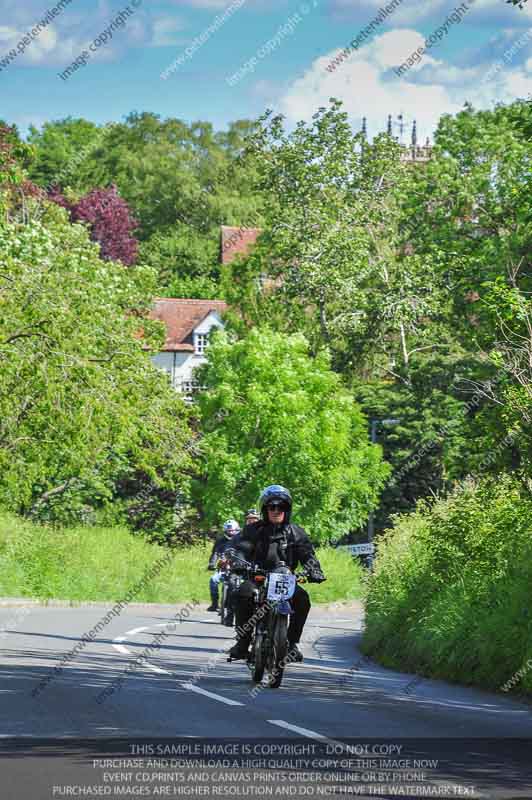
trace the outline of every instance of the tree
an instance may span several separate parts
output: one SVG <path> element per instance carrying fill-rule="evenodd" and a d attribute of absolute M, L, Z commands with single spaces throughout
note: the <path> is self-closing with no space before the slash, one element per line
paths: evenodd
<path fill-rule="evenodd" d="M 318 110 L 310 124 L 300 122 L 292 133 L 284 133 L 282 117 L 266 117 L 248 149 L 252 151 L 258 177 L 258 189 L 263 197 L 264 232 L 257 247 L 248 259 L 235 262 L 227 271 L 224 289 L 230 301 L 238 304 L 243 317 L 253 324 L 271 313 L 285 330 L 302 330 L 309 338 L 315 351 L 324 346 L 331 349 L 334 365 L 347 372 L 366 367 L 386 375 L 396 359 L 407 368 L 412 354 L 420 343 L 420 327 L 438 314 L 441 301 L 437 286 L 431 285 L 432 264 L 406 248 L 400 199 L 410 180 L 409 168 L 400 158 L 400 146 L 388 135 L 380 135 L 370 144 L 361 133 L 353 134 L 347 115 L 336 100 L 329 107 Z M 430 346 L 439 347 L 441 340 L 429 336 Z"/>
<path fill-rule="evenodd" d="M 253 123 L 244 121 L 232 123 L 227 132 L 215 132 L 210 123 L 198 121 L 189 125 L 178 119 L 161 120 L 159 115 L 148 113 L 132 113 L 121 123 L 114 126 L 86 161 L 86 177 L 92 186 L 107 186 L 114 182 L 140 222 L 140 239 L 145 240 L 157 232 L 177 226 L 181 229 L 189 228 L 203 237 L 218 233 L 220 224 L 238 224 L 257 208 L 257 199 L 252 196 L 251 187 L 253 177 L 249 164 L 240 169 L 238 158 L 244 149 L 247 134 L 253 129 Z"/>
<path fill-rule="evenodd" d="M 267 318 L 279 331 L 303 331 L 317 354 L 323 346 L 331 350 L 334 368 L 344 375 L 368 416 L 399 416 L 403 423 L 386 437 L 387 454 L 397 474 L 383 494 L 382 523 L 395 509 L 412 508 L 418 497 L 443 491 L 475 469 L 487 469 L 483 453 L 508 434 L 508 419 L 494 413 L 496 402 L 485 389 L 471 405 L 479 386 L 487 387 L 498 371 L 490 352 L 501 339 L 497 321 L 486 303 L 493 281 L 502 278 L 509 287 L 514 280 L 522 292 L 530 292 L 530 133 L 532 118 L 530 104 L 517 103 L 488 112 L 474 112 L 470 107 L 456 117 L 441 118 L 431 159 L 424 165 L 403 159 L 400 146 L 386 134 L 368 143 L 361 134 L 354 134 L 339 104 L 334 102 L 317 112 L 311 124 L 301 123 L 290 133 L 283 132 L 283 118 L 266 116 L 252 143 L 260 189 L 264 197 L 264 231 L 251 255 L 231 263 L 224 275 L 225 296 L 239 309 L 234 321 L 240 331 Z M 494 470 L 511 462 L 515 454 L 509 451 L 490 466 Z M 519 447 L 528 447 L 522 436 Z"/>
<path fill-rule="evenodd" d="M 198 396 L 198 415 L 202 438 L 200 444 L 200 477 L 194 484 L 195 496 L 208 522 L 217 522 L 224 517 L 241 515 L 243 508 L 255 503 L 262 487 L 272 483 L 286 484 L 293 493 L 297 520 L 307 526 L 315 540 L 338 538 L 365 520 L 370 509 L 375 506 L 379 490 L 389 470 L 381 459 L 380 448 L 369 445 L 366 422 L 351 394 L 343 388 L 340 378 L 332 371 L 325 351 L 312 360 L 307 342 L 302 335 L 285 336 L 267 329 L 254 329 L 242 340 L 234 340 L 225 332 L 216 335 L 208 351 L 208 361 L 198 378 L 207 389 Z"/>
<path fill-rule="evenodd" d="M 92 239 L 100 244 L 101 256 L 104 260 L 117 260 L 127 265 L 133 264 L 136 259 L 139 244 L 131 232 L 137 227 L 137 222 L 132 217 L 127 204 L 119 195 L 117 189 L 114 185 L 107 189 L 94 189 L 71 206 L 71 217 L 74 222 L 84 222 L 89 224 Z"/>
<path fill-rule="evenodd" d="M 166 296 L 202 299 L 215 299 L 220 297 L 219 278 L 219 231 L 206 235 L 201 235 L 192 228 L 180 224 L 157 232 L 146 241 L 140 244 L 139 253 L 139 262 L 157 270 L 159 292 Z"/>
<path fill-rule="evenodd" d="M 466 397 L 480 390 L 483 399 L 482 413 L 476 415 L 469 450 L 476 453 L 477 468 L 486 469 L 485 453 L 496 450 L 499 454 L 491 469 L 515 469 L 530 462 L 530 441 L 526 433 L 527 394 L 530 381 L 528 365 L 530 332 L 529 296 L 532 289 L 532 233 L 530 197 L 532 192 L 530 132 L 532 128 L 532 109 L 529 103 L 518 101 L 508 106 L 499 106 L 491 111 L 476 111 L 469 105 L 455 117 L 443 116 L 437 129 L 434 157 L 424 170 L 416 174 L 410 194 L 405 202 L 419 221 L 411 239 L 415 251 L 433 263 L 435 279 L 447 290 L 450 302 L 447 320 L 459 345 L 477 361 L 477 367 L 462 382 L 462 392 Z M 499 374 L 496 386 L 483 387 L 480 376 L 488 368 Z M 515 431 L 521 431 L 511 446 L 500 449 L 500 443 Z"/>
<path fill-rule="evenodd" d="M 27 169 L 34 157 L 33 149 L 21 140 L 16 126 L 8 126 L 0 122 L 0 218 L 7 219 L 19 216 L 23 219 L 27 218 L 26 199 L 40 196 L 44 193 L 27 178 Z"/>
<path fill-rule="evenodd" d="M 0 332 L 0 504 L 16 512 L 62 522 L 79 521 L 98 508 L 109 506 L 117 499 L 120 483 L 144 474 L 143 488 L 153 485 L 174 495 L 187 490 L 190 465 L 185 451 L 189 433 L 185 406 L 164 375 L 152 366 L 147 347 L 159 347 L 164 335 L 159 324 L 145 319 L 154 289 L 154 273 L 147 268 L 127 269 L 116 261 L 103 262 L 83 226 L 69 224 L 64 211 L 49 203 L 44 219 L 28 225 L 0 221 L 0 294 L 2 301 Z"/>
<path fill-rule="evenodd" d="M 259 219 L 260 199 L 253 191 L 253 166 L 250 158 L 243 162 L 247 139 L 255 124 L 245 120 L 230 123 L 227 131 L 215 131 L 210 123 L 200 121 L 188 124 L 178 119 L 161 119 L 158 114 L 146 113 L 131 113 L 124 122 L 98 127 L 87 121 L 68 119 L 46 124 L 40 132 L 33 130 L 30 138 L 38 157 L 32 174 L 41 185 L 54 191 L 54 196 L 67 195 L 70 202 L 75 202 L 81 193 L 114 185 L 138 222 L 136 235 L 143 244 L 141 256 L 142 263 L 155 266 L 160 275 L 158 294 L 179 294 L 194 297 L 205 293 L 219 297 L 219 237 L 221 224 L 247 224 L 249 219 Z"/>
<path fill-rule="evenodd" d="M 69 187 L 78 191 L 87 190 L 84 179 L 83 163 L 94 149 L 97 143 L 102 144 L 101 139 L 104 129 L 91 122 L 81 118 L 75 119 L 69 117 L 62 120 L 45 122 L 40 132 L 31 125 L 28 141 L 33 147 L 36 157 L 30 169 L 30 178 L 43 188 L 57 187 L 62 188 Z"/>

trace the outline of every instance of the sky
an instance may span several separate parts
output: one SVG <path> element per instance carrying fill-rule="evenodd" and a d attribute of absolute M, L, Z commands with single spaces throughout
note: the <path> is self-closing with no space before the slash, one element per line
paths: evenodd
<path fill-rule="evenodd" d="M 441 114 L 458 112 L 467 100 L 477 109 L 532 95 L 532 0 L 520 8 L 501 0 L 394 0 L 395 8 L 386 0 L 128 0 L 54 0 L 0 0 L 0 118 L 17 124 L 23 134 L 31 123 L 39 128 L 45 121 L 80 116 L 100 124 L 121 120 L 132 111 L 152 111 L 164 117 L 209 121 L 220 130 L 233 120 L 257 118 L 268 107 L 285 115 L 288 126 L 310 117 L 333 96 L 342 100 L 356 130 L 365 116 L 370 137 L 385 129 L 388 115 L 392 115 L 395 134 L 408 140 L 412 121 L 417 120 L 419 137 L 431 136 Z M 407 59 L 433 35 L 432 44 L 423 53 Z M 332 63 L 349 47 L 346 57 L 332 68 Z M 348 46 L 359 37 L 357 50 Z"/>

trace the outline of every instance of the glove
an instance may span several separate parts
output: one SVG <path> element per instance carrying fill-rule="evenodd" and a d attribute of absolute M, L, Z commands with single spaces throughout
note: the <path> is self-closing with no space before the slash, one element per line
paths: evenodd
<path fill-rule="evenodd" d="M 308 581 L 312 583 L 321 583 L 327 580 L 326 576 L 320 571 L 316 570 L 308 573 Z"/>

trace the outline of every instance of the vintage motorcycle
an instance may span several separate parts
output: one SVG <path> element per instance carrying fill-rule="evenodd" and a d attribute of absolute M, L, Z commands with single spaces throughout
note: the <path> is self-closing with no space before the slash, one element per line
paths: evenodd
<path fill-rule="evenodd" d="M 253 613 L 250 620 L 253 624 L 251 643 L 247 664 L 254 682 L 259 684 L 267 673 L 267 685 L 271 688 L 279 688 L 282 682 L 285 666 L 292 661 L 288 648 L 287 632 L 288 628 L 288 618 L 292 611 L 290 600 L 294 595 L 297 584 L 306 580 L 306 575 L 294 573 L 282 561 L 271 571 L 262 570 L 248 562 L 239 559 L 239 567 L 247 572 L 247 577 L 254 583 L 253 600 Z"/>
<path fill-rule="evenodd" d="M 232 593 L 238 589 L 244 579 L 241 575 L 232 572 L 231 567 L 231 563 L 229 559 L 222 558 L 218 563 L 218 568 L 222 573 L 221 582 L 222 586 L 220 606 L 219 612 L 221 625 L 233 627 L 234 623 L 234 612 L 230 600 Z"/>

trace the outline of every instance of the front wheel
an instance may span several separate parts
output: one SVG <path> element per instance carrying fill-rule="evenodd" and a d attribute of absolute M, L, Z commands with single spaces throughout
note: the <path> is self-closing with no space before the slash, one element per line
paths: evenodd
<path fill-rule="evenodd" d="M 228 612 L 227 604 L 228 594 L 228 588 L 225 582 L 223 582 L 222 587 L 221 599 L 220 612 L 220 623 L 225 626 Z"/>
<path fill-rule="evenodd" d="M 279 688 L 282 682 L 288 647 L 287 636 L 287 616 L 279 614 L 275 616 L 272 635 L 272 648 L 271 671 L 269 677 L 269 688 Z"/>
<path fill-rule="evenodd" d="M 264 633 L 257 631 L 255 636 L 253 652 L 254 658 L 252 673 L 252 680 L 256 683 L 260 683 L 263 678 L 265 669 L 264 644 L 265 640 Z"/>

